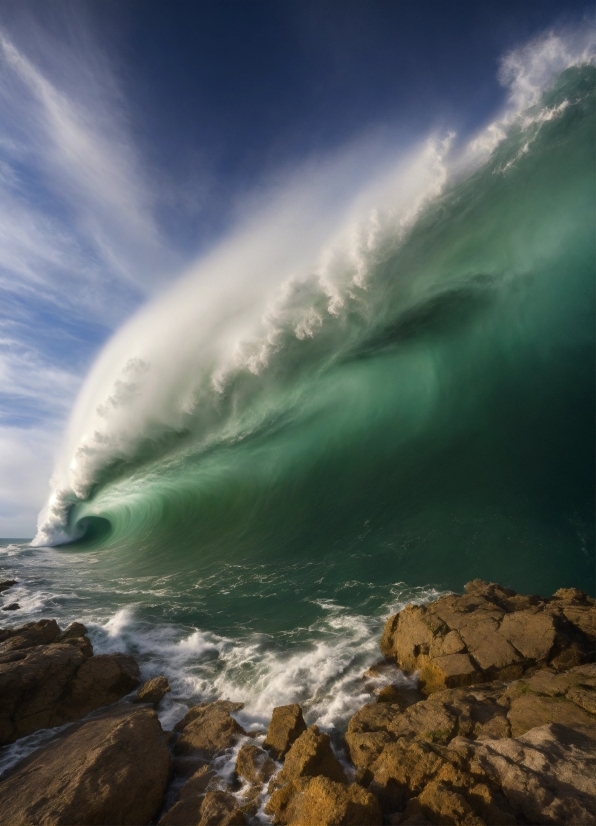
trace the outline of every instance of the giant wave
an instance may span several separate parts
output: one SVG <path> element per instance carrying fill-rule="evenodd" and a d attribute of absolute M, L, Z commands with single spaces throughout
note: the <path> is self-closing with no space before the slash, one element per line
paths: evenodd
<path fill-rule="evenodd" d="M 464 147 L 450 134 L 427 139 L 334 220 L 319 221 L 299 191 L 203 259 L 168 293 L 141 310 L 105 347 L 79 396 L 35 544 L 105 549 L 113 563 L 147 573 L 205 570 L 215 560 L 251 565 L 328 560 L 327 589 L 362 578 L 457 587 L 475 575 L 544 593 L 568 583 L 590 589 L 593 566 L 594 267 L 594 69 L 589 51 L 570 54 L 553 34 L 504 65 L 511 91 L 508 109 Z M 528 62 L 545 70 L 538 79 L 527 71 Z"/>

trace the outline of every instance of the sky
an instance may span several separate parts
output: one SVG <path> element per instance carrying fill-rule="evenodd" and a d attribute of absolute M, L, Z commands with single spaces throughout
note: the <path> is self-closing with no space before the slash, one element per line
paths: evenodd
<path fill-rule="evenodd" d="M 382 0 L 217 0 L 190 3 L 155 0 L 82 0 L 48 3 L 0 0 L 0 537 L 32 537 L 71 410 L 84 379 L 103 346 L 140 307 L 163 292 L 244 224 L 301 181 L 309 181 L 324 207 L 314 210 L 306 199 L 300 208 L 320 223 L 323 211 L 334 212 L 392 159 L 429 134 L 453 131 L 461 138 L 475 134 L 507 101 L 500 67 L 506 55 L 547 30 L 593 26 L 591 5 L 571 0 L 506 0 L 445 2 Z"/>

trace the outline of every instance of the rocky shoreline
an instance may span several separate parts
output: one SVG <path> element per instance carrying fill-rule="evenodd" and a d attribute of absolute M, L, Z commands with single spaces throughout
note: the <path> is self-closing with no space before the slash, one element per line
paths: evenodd
<path fill-rule="evenodd" d="M 523 595 L 477 579 L 466 586 L 464 595 L 447 595 L 427 605 L 409 605 L 388 620 L 380 643 L 383 659 L 362 676 L 372 699 L 352 716 L 345 733 L 320 731 L 316 725 L 307 727 L 298 704 L 274 708 L 267 732 L 245 732 L 236 717 L 243 704 L 224 699 L 191 707 L 170 733 L 162 729 L 155 708 L 170 689 L 164 676 L 142 684 L 137 662 L 125 654 L 94 655 L 85 627 L 77 622 L 62 631 L 52 619 L 0 631 L 0 746 L 6 747 L 35 732 L 62 726 L 56 735 L 0 777 L 0 810 L 6 826 L 42 824 L 158 824 L 162 826 L 227 826 L 268 822 L 300 826 L 399 824 L 488 824 L 596 824 L 596 729 L 595 600 L 576 589 L 560 589 L 550 599 Z M 399 670 L 418 676 L 417 689 L 399 679 Z"/>

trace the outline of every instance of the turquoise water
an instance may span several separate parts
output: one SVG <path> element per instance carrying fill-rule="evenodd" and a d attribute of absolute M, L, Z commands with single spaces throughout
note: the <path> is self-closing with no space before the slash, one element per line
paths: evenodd
<path fill-rule="evenodd" d="M 363 701 L 360 673 L 375 657 L 383 618 L 410 599 L 428 599 L 478 576 L 527 592 L 549 594 L 561 586 L 578 586 L 594 594 L 594 275 L 595 271 L 594 68 L 567 69 L 538 105 L 514 122 L 486 163 L 456 177 L 423 207 L 406 231 L 383 236 L 368 260 L 366 282 L 352 281 L 340 311 L 328 311 L 328 296 L 307 279 L 287 300 L 312 325 L 304 336 L 281 321 L 265 368 L 257 372 L 238 368 L 217 392 L 211 387 L 207 367 L 188 372 L 192 404 L 176 425 L 151 424 L 126 452 L 97 465 L 86 498 L 71 496 L 66 531 L 77 541 L 53 549 L 4 542 L 3 573 L 18 576 L 22 611 L 13 621 L 44 615 L 88 622 L 98 651 L 124 647 L 139 656 L 147 673 L 167 671 L 180 697 L 232 695 L 246 699 L 256 720 L 278 702 L 302 701 L 312 719 L 330 725 Z M 163 714 L 175 716 L 176 699 Z"/>
<path fill-rule="evenodd" d="M 288 570 L 266 610 L 259 594 L 241 605 L 223 594 L 211 596 L 229 616 L 269 628 L 271 623 L 290 626 L 312 610 L 290 598 L 293 589 L 329 597 L 353 580 L 380 586 L 395 581 L 457 589 L 475 575 L 518 588 L 547 594 L 564 584 L 593 589 L 594 303 L 594 69 L 569 69 L 535 111 L 567 104 L 554 118 L 514 127 L 487 164 L 431 202 L 402 241 L 392 249 L 391 238 L 377 254 L 366 290 L 357 291 L 340 316 L 326 314 L 316 335 L 302 340 L 289 335 L 261 375 L 238 373 L 216 404 L 201 397 L 186 426 L 138 445 L 132 457 L 101 468 L 91 496 L 71 511 L 70 524 L 87 527 L 89 547 L 103 549 L 105 564 L 140 574 L 212 575 L 229 569 L 262 567 L 268 577 Z M 355 607 L 365 595 L 355 588 L 346 598 Z"/>

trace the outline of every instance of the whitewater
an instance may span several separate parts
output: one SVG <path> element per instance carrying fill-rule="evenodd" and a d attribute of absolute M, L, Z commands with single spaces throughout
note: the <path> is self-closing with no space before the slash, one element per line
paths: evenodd
<path fill-rule="evenodd" d="M 260 728 L 276 704 L 301 702 L 307 721 L 328 729 L 340 726 L 370 695 L 360 675 L 378 656 L 378 639 L 385 617 L 410 601 L 425 601 L 478 577 L 542 595 L 570 585 L 594 592 L 594 143 L 596 74 L 593 45 L 586 36 L 550 34 L 505 57 L 500 73 L 509 95 L 503 109 L 480 133 L 462 142 L 452 130 L 425 137 L 338 208 L 329 210 L 325 186 L 296 182 L 190 269 L 175 286 L 138 312 L 108 343 L 93 367 L 76 402 L 34 543 L 6 542 L 0 550 L 5 572 L 20 581 L 12 597 L 22 606 L 18 622 L 50 615 L 62 625 L 77 619 L 88 625 L 96 651 L 128 650 L 140 660 L 146 677 L 165 672 L 173 689 L 160 714 L 170 727 L 188 702 L 225 696 L 245 702 L 244 725 Z M 338 161 L 334 181 L 347 171 Z"/>

